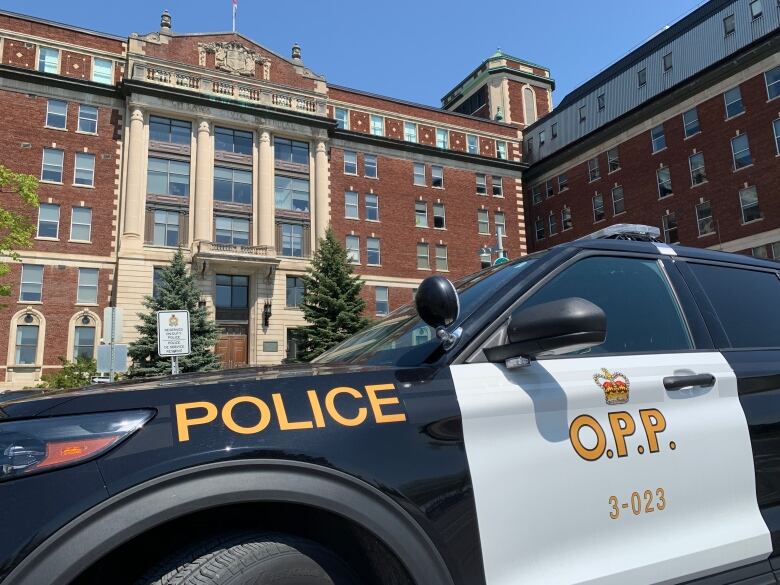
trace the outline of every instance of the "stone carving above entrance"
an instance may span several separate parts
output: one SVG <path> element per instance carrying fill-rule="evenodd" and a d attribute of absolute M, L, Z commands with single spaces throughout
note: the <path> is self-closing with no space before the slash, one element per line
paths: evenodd
<path fill-rule="evenodd" d="M 262 80 L 270 80 L 270 60 L 255 52 L 248 49 L 238 42 L 230 41 L 226 42 L 198 43 L 200 66 L 206 67 L 206 53 L 213 53 L 215 57 L 215 64 L 217 69 L 248 77 L 255 77 L 256 63 L 262 63 Z"/>

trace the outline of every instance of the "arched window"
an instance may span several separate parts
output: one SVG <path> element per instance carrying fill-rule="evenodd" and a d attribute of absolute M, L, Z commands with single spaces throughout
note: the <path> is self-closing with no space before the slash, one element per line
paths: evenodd
<path fill-rule="evenodd" d="M 8 357 L 8 364 L 22 366 L 40 366 L 43 360 L 43 343 L 45 335 L 45 321 L 41 313 L 31 307 L 27 308 L 15 314 L 10 323 Z"/>
<path fill-rule="evenodd" d="M 523 99 L 525 123 L 527 126 L 533 123 L 537 120 L 537 116 L 534 90 L 530 87 L 526 86 L 523 91 Z"/>
<path fill-rule="evenodd" d="M 96 349 L 100 334 L 100 323 L 99 318 L 95 314 L 88 310 L 84 310 L 73 316 L 70 321 L 69 340 L 68 346 L 70 349 L 70 358 L 75 360 L 82 356 L 93 360 L 96 356 Z"/>

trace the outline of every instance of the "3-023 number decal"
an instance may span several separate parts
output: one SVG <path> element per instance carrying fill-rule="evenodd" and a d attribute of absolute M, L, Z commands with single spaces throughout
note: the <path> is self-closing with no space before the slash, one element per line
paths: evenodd
<path fill-rule="evenodd" d="M 630 510 L 633 515 L 637 516 L 665 510 L 667 505 L 665 490 L 660 487 L 653 490 L 647 489 L 642 492 L 636 491 L 632 492 L 627 501 L 622 501 L 616 496 L 609 496 L 609 502 L 610 510 L 609 517 L 614 520 L 620 519 L 621 511 L 626 511 Z"/>

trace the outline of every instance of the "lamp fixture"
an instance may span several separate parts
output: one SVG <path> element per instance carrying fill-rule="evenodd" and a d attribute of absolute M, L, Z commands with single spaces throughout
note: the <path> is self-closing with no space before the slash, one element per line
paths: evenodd
<path fill-rule="evenodd" d="M 263 322 L 263 327 L 268 327 L 269 325 L 270 319 L 272 315 L 272 306 L 270 302 L 267 302 L 264 304 L 262 316 Z"/>

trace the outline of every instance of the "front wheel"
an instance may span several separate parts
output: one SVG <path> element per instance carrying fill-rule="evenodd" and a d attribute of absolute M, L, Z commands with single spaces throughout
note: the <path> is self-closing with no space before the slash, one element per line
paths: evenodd
<path fill-rule="evenodd" d="M 359 585 L 358 581 L 347 565 L 333 552 L 313 541 L 281 533 L 245 533 L 240 535 L 224 536 L 198 543 L 177 553 L 147 573 L 136 585 Z"/>

